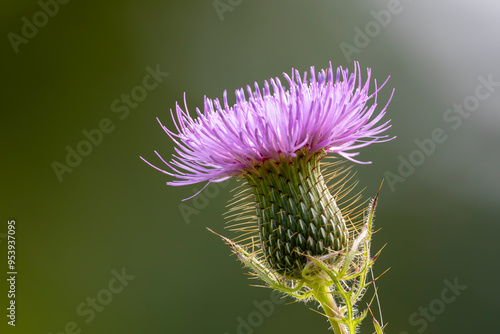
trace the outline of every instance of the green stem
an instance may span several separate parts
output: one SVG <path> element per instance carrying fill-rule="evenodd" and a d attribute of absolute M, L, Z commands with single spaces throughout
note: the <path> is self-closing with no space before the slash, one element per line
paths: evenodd
<path fill-rule="evenodd" d="M 349 333 L 346 327 L 335 320 L 335 318 L 338 318 L 340 314 L 340 310 L 339 310 L 335 301 L 327 285 L 322 284 L 315 287 L 313 289 L 314 298 L 320 303 L 325 313 L 328 317 L 330 323 L 335 334 L 349 334 Z"/>

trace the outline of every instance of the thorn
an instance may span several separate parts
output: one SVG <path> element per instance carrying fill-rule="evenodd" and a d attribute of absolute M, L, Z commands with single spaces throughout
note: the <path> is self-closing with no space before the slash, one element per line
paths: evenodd
<path fill-rule="evenodd" d="M 372 210 L 374 213 L 375 209 L 378 199 L 379 195 L 381 191 L 381 189 L 384 181 L 383 179 L 380 185 L 377 193 L 373 200 L 372 205 Z"/>
<path fill-rule="evenodd" d="M 390 267 L 386 269 L 383 273 L 378 276 L 375 280 L 377 280 L 383 275 L 388 272 L 391 268 L 392 267 Z"/>
<path fill-rule="evenodd" d="M 334 319 L 334 318 L 327 315 L 314 309 L 309 307 L 309 309 L 329 319 Z"/>
<path fill-rule="evenodd" d="M 232 246 L 234 245 L 234 242 L 227 238 L 217 233 L 210 229 L 211 228 L 206 227 L 207 230 L 218 236 L 225 242 L 229 245 Z"/>
<path fill-rule="evenodd" d="M 260 285 L 256 285 L 250 284 L 249 286 L 253 287 L 262 288 L 271 288 L 268 286 Z M 256 278 L 258 278 L 257 276 Z"/>

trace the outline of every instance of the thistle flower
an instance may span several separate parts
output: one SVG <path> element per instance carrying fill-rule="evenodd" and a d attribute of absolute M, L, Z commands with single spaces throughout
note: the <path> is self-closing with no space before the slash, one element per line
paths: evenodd
<path fill-rule="evenodd" d="M 205 182 L 221 182 L 233 176 L 243 180 L 243 189 L 236 195 L 230 218 L 237 223 L 235 229 L 240 232 L 239 243 L 223 238 L 230 245 L 241 260 L 272 287 L 298 298 L 314 296 L 320 303 L 326 290 L 331 293 L 335 283 L 329 272 L 348 276 L 352 279 L 362 274 L 358 267 L 362 264 L 364 274 L 374 261 L 369 255 L 369 242 L 371 234 L 371 218 L 356 224 L 353 220 L 359 216 L 359 210 L 340 208 L 337 201 L 351 189 L 344 184 L 348 178 L 337 162 L 323 163 L 330 152 L 356 163 L 365 163 L 355 159 L 360 148 L 393 139 L 383 133 L 390 127 L 389 121 L 382 122 L 387 105 L 377 112 L 377 94 L 384 85 L 378 86 L 375 79 L 375 92 L 369 93 L 371 72 L 368 68 L 366 82 L 362 82 L 360 66 L 356 62 L 354 73 L 338 67 L 335 77 L 331 63 L 329 68 L 318 73 L 311 67 L 309 81 L 306 72 L 302 78 L 298 71 L 292 71 L 292 77 L 283 74 L 290 88 L 286 89 L 278 78 L 265 81 L 262 91 L 256 82 L 254 90 L 247 86 L 247 98 L 243 89 L 236 90 L 236 104 L 230 107 L 224 91 L 222 106 L 218 99 L 212 100 L 205 97 L 203 113 L 196 108 L 197 118 L 191 118 L 184 97 L 185 111 L 176 103 L 176 112 L 171 112 L 177 132 L 160 125 L 176 145 L 176 153 L 169 163 L 155 152 L 167 168 L 162 169 L 140 158 L 158 170 L 177 179 L 166 184 L 176 186 Z M 332 300 L 327 298 L 329 302 L 325 311 L 330 318 L 338 318 L 331 324 L 337 333 L 347 333 L 354 323 L 335 326 L 343 321 L 345 310 L 332 314 Z M 358 283 L 356 300 L 360 298 L 365 283 Z M 298 286 L 307 286 L 303 294 L 297 293 Z M 329 178 L 338 180 L 332 185 L 328 185 Z M 368 215 L 373 218 L 373 205 Z M 372 106 L 366 105 L 373 98 Z"/>
<path fill-rule="evenodd" d="M 373 117 L 377 103 L 377 93 L 386 83 L 369 95 L 369 89 L 371 70 L 367 70 L 368 77 L 364 85 L 362 81 L 359 64 L 355 62 L 355 72 L 350 74 L 347 69 L 338 68 L 334 80 L 332 64 L 326 74 L 324 70 L 319 73 L 316 80 L 314 67 L 311 67 L 311 78 L 308 84 L 306 72 L 302 80 L 298 71 L 293 72 L 291 78 L 285 73 L 290 89 L 286 91 L 278 78 L 270 80 L 273 91 L 272 95 L 269 83 L 265 81 L 264 88 L 261 92 L 256 82 L 254 91 L 247 85 L 248 102 L 243 89 L 236 90 L 236 103 L 232 108 L 228 104 L 226 90 L 223 98 L 224 108 L 220 104 L 218 99 L 212 100 L 205 97 L 204 114 L 196 108 L 197 118 L 191 118 L 185 101 L 185 111 L 176 103 L 176 115 L 171 111 L 178 134 L 161 125 L 177 146 L 176 154 L 170 163 L 164 162 L 171 171 L 160 170 L 179 179 L 166 184 L 177 186 L 207 181 L 214 182 L 221 182 L 232 176 L 239 176 L 258 165 L 267 161 L 279 162 L 282 158 L 289 162 L 301 151 L 307 150 L 309 156 L 319 152 L 336 153 L 352 161 L 360 163 L 352 158 L 359 153 L 353 151 L 377 142 L 389 141 L 387 135 L 380 136 L 390 127 L 389 120 L 380 125 L 376 124 L 385 116 L 385 108 Z M 375 101 L 371 107 L 367 107 L 366 103 L 373 97 Z"/>

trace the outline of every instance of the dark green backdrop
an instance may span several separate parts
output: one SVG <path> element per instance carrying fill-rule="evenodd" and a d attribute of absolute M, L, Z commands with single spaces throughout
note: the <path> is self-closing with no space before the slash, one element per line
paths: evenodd
<path fill-rule="evenodd" d="M 203 96 L 220 97 L 226 88 L 234 102 L 233 90 L 297 68 L 303 72 L 313 65 L 318 69 L 329 65 L 352 67 L 353 59 L 370 68 L 381 83 L 390 74 L 389 84 L 378 97 L 384 105 L 393 86 L 396 90 L 388 111 L 393 126 L 389 133 L 398 139 L 362 150 L 360 158 L 374 164 L 354 167 L 367 197 L 375 194 L 382 179 L 386 179 L 377 213 L 375 248 L 388 244 L 375 268 L 378 273 L 391 269 L 378 283 L 388 333 L 494 333 L 498 302 L 498 255 L 500 176 L 500 86 L 500 47 L 498 40 L 500 5 L 495 1 L 407 1 L 260 0 L 182 1 L 35 1 L 3 0 L 0 6 L 1 108 L 0 333 L 230 333 L 327 333 L 327 322 L 303 304 L 273 304 L 273 308 L 261 309 L 271 297 L 269 290 L 250 287 L 244 271 L 222 242 L 205 230 L 205 226 L 224 233 L 223 214 L 232 184 L 208 189 L 195 201 L 180 202 L 201 187 L 166 187 L 171 178 L 153 170 L 139 159 L 140 154 L 156 162 L 154 148 L 167 157 L 173 152 L 172 143 L 157 124 L 156 115 L 171 127 L 169 111 L 185 92 L 192 111 L 203 103 Z M 7 220 L 15 219 L 17 244 L 16 327 L 7 326 Z M 71 169 L 61 169 L 70 148 L 88 154 L 80 160 L 70 156 Z M 454 294 L 447 284 L 463 286 Z M 92 146 L 85 145 L 86 134 L 94 139 Z M 456 109 L 465 103 L 471 112 Z M 426 143 L 427 156 L 417 143 Z M 157 70 L 156 81 L 146 76 Z M 365 326 L 362 333 L 372 333 L 372 327 Z M 54 170 L 54 161 L 58 164 L 60 178 Z M 132 92 L 137 100 L 125 100 Z M 480 80 L 494 81 L 487 87 Z M 439 133 L 430 145 L 433 131 Z M 406 166 L 411 159 L 417 167 Z"/>

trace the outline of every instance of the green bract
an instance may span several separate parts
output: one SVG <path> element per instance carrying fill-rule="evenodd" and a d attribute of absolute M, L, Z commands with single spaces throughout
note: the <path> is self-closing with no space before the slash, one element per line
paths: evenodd
<path fill-rule="evenodd" d="M 176 179 L 166 184 L 177 186 L 206 182 L 220 182 L 232 177 L 243 181 L 229 210 L 230 229 L 238 233 L 234 241 L 223 237 L 243 263 L 271 287 L 298 299 L 315 299 L 321 304 L 336 334 L 352 334 L 367 312 L 356 313 L 354 305 L 363 295 L 367 286 L 367 274 L 374 262 L 369 253 L 375 200 L 363 218 L 363 210 L 356 206 L 357 195 L 346 201 L 344 197 L 354 186 L 347 186 L 349 179 L 348 168 L 342 168 L 338 162 L 326 162 L 328 153 L 358 163 L 363 163 L 355 159 L 360 148 L 394 139 L 384 133 L 390 128 L 390 120 L 384 120 L 388 103 L 379 110 L 377 95 L 385 84 L 379 85 L 375 79 L 375 90 L 370 93 L 371 70 L 367 68 L 367 78 L 363 81 L 359 64 L 355 63 L 353 73 L 340 67 L 335 70 L 330 62 L 330 67 L 317 73 L 313 67 L 302 76 L 296 69 L 290 75 L 284 74 L 288 88 L 277 77 L 264 82 L 262 90 L 257 84 L 235 91 L 236 103 L 230 107 L 225 91 L 222 101 L 205 98 L 203 112 L 196 108 L 196 117 L 191 117 L 185 100 L 185 109 L 176 104 L 175 113 L 171 111 L 175 130 L 161 126 L 175 144 L 175 153 L 168 162 L 155 152 L 167 168 L 162 169 L 144 159 L 150 166 Z"/>
<path fill-rule="evenodd" d="M 300 273 L 302 277 L 286 278 L 268 266 L 256 250 L 243 247 L 225 237 L 221 236 L 224 241 L 229 244 L 241 262 L 270 287 L 296 299 L 307 301 L 313 298 L 321 304 L 326 316 L 337 334 L 356 333 L 356 328 L 366 316 L 370 306 L 360 313 L 356 310 L 355 305 L 363 296 L 372 281 L 368 279 L 368 275 L 379 253 L 372 257 L 370 253 L 370 248 L 374 214 L 378 195 L 370 203 L 366 211 L 363 226 L 354 239 L 347 247 L 340 251 L 320 256 L 315 256 L 303 254 L 305 262 Z M 382 329 L 374 318 L 374 323 L 377 333 L 382 333 Z"/>
<path fill-rule="evenodd" d="M 325 162 L 321 153 L 310 156 L 305 151 L 289 161 L 282 159 L 278 162 L 267 162 L 259 165 L 243 176 L 243 182 L 231 203 L 228 216 L 232 231 L 237 233 L 235 241 L 221 236 L 246 267 L 269 287 L 299 300 L 308 301 L 314 299 L 320 303 L 335 332 L 344 334 L 353 333 L 368 312 L 369 307 L 360 313 L 354 305 L 361 300 L 372 281 L 368 276 L 378 254 L 372 258 L 370 249 L 374 215 L 377 197 L 370 202 L 367 209 L 359 209 L 356 195 L 346 201 L 345 196 L 355 187 L 346 185 L 351 177 L 347 169 L 337 162 Z M 374 318 L 374 324 L 378 334 L 382 329 Z M 344 205 L 336 204 L 342 198 Z"/>
<path fill-rule="evenodd" d="M 321 173 L 319 159 L 322 153 L 318 153 L 311 156 L 302 152 L 289 162 L 282 158 L 278 163 L 270 160 L 257 166 L 243 176 L 251 187 L 257 203 L 256 210 L 261 248 L 270 268 L 287 278 L 299 278 L 306 262 L 306 255 L 317 256 L 329 254 L 336 251 L 340 251 L 347 246 L 349 236 L 345 221 L 338 207 L 331 194 Z"/>

